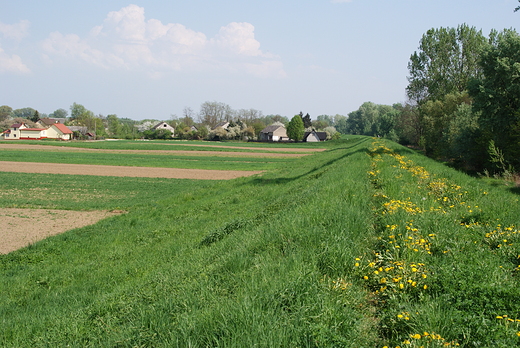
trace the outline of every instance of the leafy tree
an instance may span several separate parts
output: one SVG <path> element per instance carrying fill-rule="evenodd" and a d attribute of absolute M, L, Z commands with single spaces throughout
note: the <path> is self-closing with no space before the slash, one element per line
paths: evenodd
<path fill-rule="evenodd" d="M 516 12 L 520 10 L 520 6 L 519 6 L 515 8 L 514 12 Z M 520 0 L 519 1 L 520 3 Z"/>
<path fill-rule="evenodd" d="M 380 105 L 370 102 L 366 102 L 361 105 L 359 109 L 353 112 L 349 113 L 349 117 L 346 121 L 347 128 L 347 132 L 351 134 L 358 134 L 374 136 L 386 136 L 395 126 L 399 112 L 394 107 L 386 105 Z"/>
<path fill-rule="evenodd" d="M 208 125 L 212 127 L 216 126 L 219 122 L 232 120 L 233 112 L 230 106 L 224 103 L 216 102 L 211 102 L 207 101 L 203 103 L 202 102 L 199 114 L 199 119 L 201 123 Z"/>
<path fill-rule="evenodd" d="M 486 38 L 475 28 L 464 24 L 454 28 L 429 29 L 420 41 L 419 51 L 412 54 L 408 66 L 409 72 L 407 94 L 410 100 L 419 104 L 427 100 L 436 100 L 449 93 L 462 92 L 467 89 L 468 81 L 473 78 L 479 78 L 481 74 L 481 69 L 478 63 L 479 54 L 486 47 Z"/>
<path fill-rule="evenodd" d="M 237 111 L 236 110 L 235 116 L 237 120 L 241 120 L 249 124 L 250 123 L 254 120 L 257 119 L 262 118 L 262 112 L 258 110 L 254 109 L 241 109 Z"/>
<path fill-rule="evenodd" d="M 33 122 L 38 122 L 40 119 L 40 115 L 38 111 L 36 109 L 34 113 L 29 119 Z"/>
<path fill-rule="evenodd" d="M 348 129 L 347 118 L 348 117 L 340 115 L 336 115 L 334 125 L 339 133 L 343 134 L 347 134 L 348 133 Z"/>
<path fill-rule="evenodd" d="M 75 119 L 84 115 L 88 113 L 93 113 L 88 110 L 82 105 L 74 102 L 71 106 L 70 108 L 71 112 L 71 118 L 74 119 Z"/>
<path fill-rule="evenodd" d="M 514 165 L 518 170 L 520 166 L 520 36 L 515 30 L 506 30 L 492 38 L 492 44 L 482 55 L 481 64 L 483 71 L 483 77 L 472 81 L 469 88 L 470 94 L 474 99 L 473 110 L 481 113 L 479 124 L 487 141 L 494 141 L 496 147 L 503 152 L 505 160 Z"/>
<path fill-rule="evenodd" d="M 150 140 L 156 139 L 160 139 L 164 140 L 171 139 L 172 135 L 171 131 L 164 129 L 158 129 L 154 130 L 145 130 L 143 133 L 143 137 L 146 139 L 152 139 Z"/>
<path fill-rule="evenodd" d="M 12 111 L 12 117 L 15 118 L 31 119 L 36 111 L 35 109 L 29 107 L 25 107 L 27 108 L 16 109 Z"/>
<path fill-rule="evenodd" d="M 90 132 L 95 132 L 97 137 L 102 137 L 107 135 L 105 131 L 105 127 L 106 127 L 104 118 L 101 114 L 96 117 L 92 111 L 88 110 L 81 104 L 73 103 L 74 104 L 70 107 L 71 111 L 71 117 L 67 124 L 75 126 L 83 126 L 87 127 Z"/>
<path fill-rule="evenodd" d="M 479 115 L 474 113 L 470 104 L 462 103 L 457 108 L 449 117 L 449 123 L 444 134 L 444 139 L 446 146 L 444 151 L 446 156 L 449 157 L 454 165 L 467 171 L 478 172 L 482 170 L 485 163 L 484 160 L 486 151 L 485 142 L 481 141 L 482 137 L 478 121 Z"/>
<path fill-rule="evenodd" d="M 10 118 L 13 110 L 12 108 L 6 105 L 2 105 L 4 106 L 0 106 L 0 122 Z"/>
<path fill-rule="evenodd" d="M 308 113 L 304 116 L 302 116 L 303 124 L 304 124 L 304 128 L 308 128 L 312 127 L 312 121 L 310 115 Z M 299 114 L 302 115 L 302 113 Z"/>
<path fill-rule="evenodd" d="M 312 127 L 315 129 L 319 130 L 323 129 L 327 127 L 329 127 L 329 123 L 327 121 L 321 120 L 314 120 L 316 121 L 312 121 Z M 331 127 L 333 127 L 332 125 Z"/>
<path fill-rule="evenodd" d="M 208 135 L 208 139 L 210 140 L 217 141 L 223 140 L 227 138 L 227 134 L 228 132 L 222 127 L 216 127 L 216 128 L 210 131 Z"/>
<path fill-rule="evenodd" d="M 264 117 L 261 117 L 258 119 L 265 123 L 264 124 L 268 125 L 272 124 L 276 122 L 279 122 L 285 125 L 286 124 L 288 124 L 289 120 L 286 116 L 282 116 L 277 114 L 275 115 L 268 115 Z"/>
<path fill-rule="evenodd" d="M 301 115 L 295 115 L 288 124 L 287 127 L 287 134 L 289 138 L 297 142 L 302 140 L 304 135 L 304 129 L 305 129 L 303 121 Z"/>
<path fill-rule="evenodd" d="M 117 116 L 118 115 L 113 114 L 107 116 L 108 131 L 110 136 L 116 137 L 120 137 L 122 128 L 122 125 L 119 120 Z"/>
<path fill-rule="evenodd" d="M 400 113 L 396 121 L 396 133 L 399 138 L 399 142 L 405 145 L 418 145 L 420 140 L 423 135 L 423 127 L 422 127 L 420 114 L 418 106 L 407 103 L 402 105 L 397 103 L 394 107 Z"/>
<path fill-rule="evenodd" d="M 461 104 L 470 104 L 470 99 L 467 92 L 450 93 L 436 100 L 429 100 L 420 107 L 421 119 L 423 134 L 423 145 L 428 155 L 435 157 L 440 157 L 445 156 L 448 149 L 447 141 L 445 135 L 450 125 L 450 121 L 453 119 L 453 115 L 458 109 Z"/>
<path fill-rule="evenodd" d="M 51 118 L 65 118 L 69 115 L 68 114 L 67 110 L 66 110 L 62 108 L 56 110 L 48 116 Z"/>

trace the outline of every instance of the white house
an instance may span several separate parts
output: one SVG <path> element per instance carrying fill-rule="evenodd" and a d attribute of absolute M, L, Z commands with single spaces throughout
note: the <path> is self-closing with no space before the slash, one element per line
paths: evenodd
<path fill-rule="evenodd" d="M 70 140 L 72 137 L 72 131 L 64 125 L 60 123 L 52 124 L 51 128 L 30 128 L 24 123 L 17 124 L 13 124 L 10 129 L 4 132 L 3 135 L 5 140 L 39 140 L 49 138 L 53 139 Z"/>
<path fill-rule="evenodd" d="M 314 131 L 309 132 L 305 132 L 303 139 L 304 142 L 316 142 L 325 141 L 327 138 L 327 133 L 325 132 L 317 132 L 313 130 Z"/>
<path fill-rule="evenodd" d="M 59 139 L 64 140 L 71 140 L 73 135 L 73 131 L 63 124 L 59 123 L 54 123 L 51 127 L 47 129 L 47 138 Z"/>
<path fill-rule="evenodd" d="M 167 123 L 165 122 L 160 122 L 160 123 L 156 125 L 151 129 L 155 130 L 162 129 L 170 131 L 173 134 L 170 136 L 174 137 L 175 129 Z"/>

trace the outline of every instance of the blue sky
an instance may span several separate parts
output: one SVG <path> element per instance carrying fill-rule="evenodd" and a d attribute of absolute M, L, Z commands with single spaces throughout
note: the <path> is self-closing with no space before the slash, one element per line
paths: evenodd
<path fill-rule="evenodd" d="M 290 117 L 300 112 L 309 113 L 313 119 L 322 114 L 347 114 L 368 100 L 382 105 L 405 102 L 409 57 L 418 47 L 421 36 L 430 28 L 453 27 L 464 23 L 482 30 L 486 36 L 491 29 L 519 28 L 520 12 L 514 13 L 518 0 L 286 0 L 235 0 L 203 1 L 149 0 L 145 1 L 77 0 L 0 0 L 0 104 L 16 108 L 31 107 L 43 113 L 50 113 L 59 108 L 69 109 L 75 101 L 97 114 L 115 114 L 137 120 L 148 118 L 167 120 L 173 115 L 181 116 L 184 108 L 189 107 L 198 112 L 203 101 L 216 101 L 228 104 L 234 109 L 257 109 L 267 114 L 278 114 Z"/>

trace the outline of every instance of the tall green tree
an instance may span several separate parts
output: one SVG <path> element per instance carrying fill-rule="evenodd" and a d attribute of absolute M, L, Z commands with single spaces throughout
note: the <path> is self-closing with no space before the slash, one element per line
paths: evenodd
<path fill-rule="evenodd" d="M 312 127 L 312 121 L 310 115 L 308 113 L 304 116 L 302 116 L 302 120 L 304 125 L 304 128 L 308 128 Z"/>
<path fill-rule="evenodd" d="M 30 119 L 30 120 L 34 122 L 38 122 L 40 119 L 40 115 L 38 111 L 36 109 L 34 113 Z"/>
<path fill-rule="evenodd" d="M 305 130 L 303 121 L 301 115 L 295 115 L 288 124 L 287 127 L 287 136 L 291 139 L 297 142 L 302 140 L 304 135 Z"/>
<path fill-rule="evenodd" d="M 423 35 L 420 41 L 419 51 L 414 52 L 411 56 L 408 65 L 409 72 L 407 92 L 408 98 L 415 103 L 421 103 L 427 100 L 437 100 L 450 93 L 461 92 L 467 89 L 468 81 L 473 78 L 479 78 L 482 72 L 478 63 L 479 55 L 486 46 L 487 42 L 481 31 L 462 23 L 456 28 L 448 28 L 430 29 Z"/>
<path fill-rule="evenodd" d="M 429 100 L 420 106 L 420 114 L 423 131 L 422 135 L 423 139 L 421 146 L 425 149 L 427 154 L 434 157 L 439 158 L 447 155 L 448 147 L 447 140 L 445 136 L 450 126 L 450 122 L 454 117 L 454 113 L 458 110 L 460 105 L 465 104 L 470 104 L 470 99 L 466 91 L 462 92 L 456 92 L 447 94 L 435 100 Z"/>
<path fill-rule="evenodd" d="M 112 114 L 107 116 L 107 122 L 109 135 L 118 138 L 122 136 L 121 132 L 122 130 L 122 125 L 118 118 L 116 114 Z"/>
<path fill-rule="evenodd" d="M 6 105 L 2 105 L 4 106 L 0 106 L 0 122 L 9 118 L 10 117 L 13 110 L 12 108 Z"/>
<path fill-rule="evenodd" d="M 480 63 L 483 70 L 483 75 L 480 79 L 476 79 L 471 82 L 469 90 L 474 100 L 473 108 L 476 112 L 480 112 L 479 124 L 488 141 L 494 141 L 495 146 L 502 151 L 506 160 L 520 170 L 520 36 L 515 30 L 505 30 L 494 38 L 493 43 L 482 55 Z"/>

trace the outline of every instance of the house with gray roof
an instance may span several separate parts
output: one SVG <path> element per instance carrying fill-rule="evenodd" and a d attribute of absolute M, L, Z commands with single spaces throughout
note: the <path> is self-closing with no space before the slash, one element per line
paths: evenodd
<path fill-rule="evenodd" d="M 260 132 L 259 139 L 262 141 L 288 141 L 289 139 L 286 132 L 286 128 L 282 125 L 271 125 L 266 127 Z"/>

